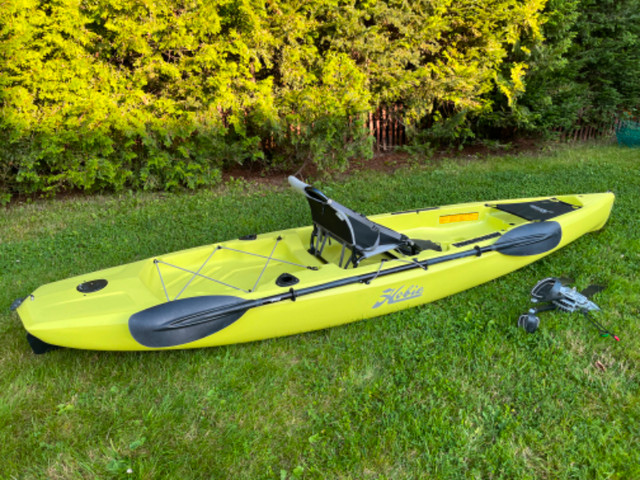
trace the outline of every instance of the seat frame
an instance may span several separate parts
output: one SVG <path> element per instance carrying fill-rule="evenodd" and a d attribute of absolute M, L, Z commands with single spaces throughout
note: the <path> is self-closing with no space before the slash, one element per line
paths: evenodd
<path fill-rule="evenodd" d="M 417 253 L 415 244 L 406 236 L 377 223 L 358 213 L 330 199 L 320 191 L 312 187 L 306 187 L 305 193 L 311 209 L 313 224 L 313 230 L 311 235 L 309 252 L 323 260 L 322 254 L 327 243 L 336 240 L 342 247 L 338 265 L 342 268 L 357 267 L 362 260 L 380 254 L 389 253 L 396 250 L 404 254 L 413 254 Z M 347 248 L 351 252 L 345 260 L 345 255 Z"/>

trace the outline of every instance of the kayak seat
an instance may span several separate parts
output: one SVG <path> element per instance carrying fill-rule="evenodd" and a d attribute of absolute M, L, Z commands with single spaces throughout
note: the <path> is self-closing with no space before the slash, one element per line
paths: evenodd
<path fill-rule="evenodd" d="M 364 259 L 393 250 L 397 250 L 404 254 L 409 255 L 418 253 L 421 249 L 405 235 L 372 221 L 366 217 L 330 199 L 318 190 L 309 186 L 305 191 L 311 210 L 313 225 L 309 252 L 320 258 L 327 241 L 333 239 L 343 246 L 338 266 L 348 268 L 350 264 L 355 268 Z M 346 250 L 351 251 L 345 260 Z"/>

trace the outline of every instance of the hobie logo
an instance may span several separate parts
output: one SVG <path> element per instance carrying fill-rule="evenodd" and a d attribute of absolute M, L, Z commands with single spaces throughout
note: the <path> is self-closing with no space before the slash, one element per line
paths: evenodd
<path fill-rule="evenodd" d="M 405 289 L 403 285 L 395 290 L 390 288 L 383 291 L 381 298 L 372 308 L 377 308 L 386 303 L 388 304 L 392 304 L 417 298 L 422 296 L 423 292 L 423 288 L 417 286 L 411 285 Z"/>

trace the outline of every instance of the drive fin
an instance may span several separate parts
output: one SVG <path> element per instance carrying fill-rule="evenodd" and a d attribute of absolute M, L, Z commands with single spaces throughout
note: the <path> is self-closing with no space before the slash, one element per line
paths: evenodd
<path fill-rule="evenodd" d="M 596 294 L 604 290 L 607 287 L 605 287 L 601 285 L 597 285 L 593 284 L 585 288 L 581 293 L 584 297 L 590 298 L 594 296 Z"/>

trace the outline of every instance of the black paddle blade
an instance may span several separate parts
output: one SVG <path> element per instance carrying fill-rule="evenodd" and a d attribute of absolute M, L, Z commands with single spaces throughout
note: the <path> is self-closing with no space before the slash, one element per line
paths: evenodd
<path fill-rule="evenodd" d="M 134 314 L 129 319 L 129 330 L 134 339 L 142 345 L 153 348 L 178 346 L 204 338 L 225 328 L 242 316 L 252 303 L 237 297 L 229 296 L 200 296 L 172 301 L 152 307 Z"/>
<path fill-rule="evenodd" d="M 493 244 L 492 249 L 506 255 L 517 256 L 524 256 L 535 255 L 547 252 L 554 248 L 559 244 L 562 237 L 562 230 L 560 224 L 554 221 L 545 221 L 525 224 L 509 231 L 503 235 Z"/>

